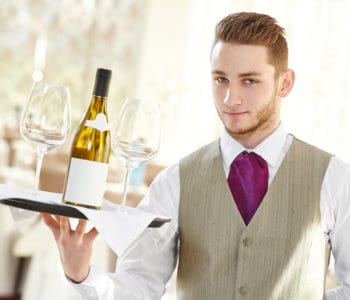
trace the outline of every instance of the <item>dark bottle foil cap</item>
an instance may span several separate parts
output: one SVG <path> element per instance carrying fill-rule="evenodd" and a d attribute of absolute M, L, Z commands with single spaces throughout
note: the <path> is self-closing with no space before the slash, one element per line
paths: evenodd
<path fill-rule="evenodd" d="M 96 74 L 95 83 L 94 88 L 93 95 L 103 97 L 107 97 L 108 95 L 110 81 L 112 73 L 112 71 L 107 69 L 98 68 Z"/>

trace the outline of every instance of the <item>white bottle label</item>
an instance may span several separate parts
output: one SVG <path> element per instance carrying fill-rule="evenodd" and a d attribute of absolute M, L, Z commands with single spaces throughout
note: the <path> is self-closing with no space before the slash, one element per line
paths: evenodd
<path fill-rule="evenodd" d="M 95 120 L 88 120 L 85 122 L 85 126 L 94 128 L 102 132 L 110 130 L 110 125 L 107 121 L 106 115 L 102 113 L 98 113 L 95 118 Z"/>
<path fill-rule="evenodd" d="M 77 204 L 96 207 L 100 207 L 101 205 L 104 194 L 108 170 L 108 164 L 104 163 L 75 158 L 71 158 L 71 161 L 68 175 L 64 197 L 64 201 Z"/>

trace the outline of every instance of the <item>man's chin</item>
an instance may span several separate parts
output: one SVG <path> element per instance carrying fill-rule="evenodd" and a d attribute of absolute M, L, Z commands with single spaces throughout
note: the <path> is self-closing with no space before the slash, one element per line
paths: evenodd
<path fill-rule="evenodd" d="M 257 129 L 253 128 L 243 128 L 245 127 L 237 128 L 230 128 L 226 127 L 227 132 L 232 135 L 235 136 L 243 136 L 251 133 L 255 131 Z"/>

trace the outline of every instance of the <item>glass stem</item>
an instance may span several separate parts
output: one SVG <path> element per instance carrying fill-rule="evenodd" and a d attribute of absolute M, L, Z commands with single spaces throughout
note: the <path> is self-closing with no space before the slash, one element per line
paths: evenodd
<path fill-rule="evenodd" d="M 122 200 L 121 204 L 121 208 L 124 209 L 126 207 L 127 189 L 128 188 L 131 175 L 133 168 L 127 161 L 126 165 L 126 173 L 124 185 Z"/>
<path fill-rule="evenodd" d="M 35 189 L 38 190 L 39 190 L 40 176 L 42 165 L 44 154 L 45 153 L 41 151 L 37 151 L 37 160 L 35 176 Z"/>

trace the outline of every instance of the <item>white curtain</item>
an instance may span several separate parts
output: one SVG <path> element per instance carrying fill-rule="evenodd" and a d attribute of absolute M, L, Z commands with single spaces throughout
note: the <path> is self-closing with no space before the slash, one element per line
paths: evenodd
<path fill-rule="evenodd" d="M 166 164 L 174 162 L 182 156 L 219 135 L 221 126 L 216 114 L 211 95 L 210 80 L 209 53 L 215 25 L 221 18 L 230 13 L 241 11 L 254 11 L 268 14 L 276 18 L 286 30 L 290 53 L 290 67 L 296 71 L 296 82 L 293 91 L 283 102 L 283 122 L 293 134 L 344 159 L 349 160 L 348 150 L 350 143 L 347 132 L 350 128 L 350 89 L 347 83 L 347 72 L 350 66 L 350 40 L 348 36 L 348 13 L 350 9 L 350 1 L 340 0 L 296 0 L 290 1 L 268 0 L 263 1 L 253 0 L 230 1 L 224 0 L 209 0 L 177 1 L 177 8 L 166 9 L 158 0 L 153 0 L 149 8 L 152 19 L 145 28 L 143 49 L 147 55 L 141 56 L 141 74 L 139 80 L 139 93 L 150 94 L 161 99 L 163 106 L 163 128 L 162 149 L 157 159 Z M 163 52 L 157 52 L 154 48 L 160 48 Z M 167 20 L 160 24 L 157 20 Z M 176 36 L 180 31 L 181 37 Z"/>

